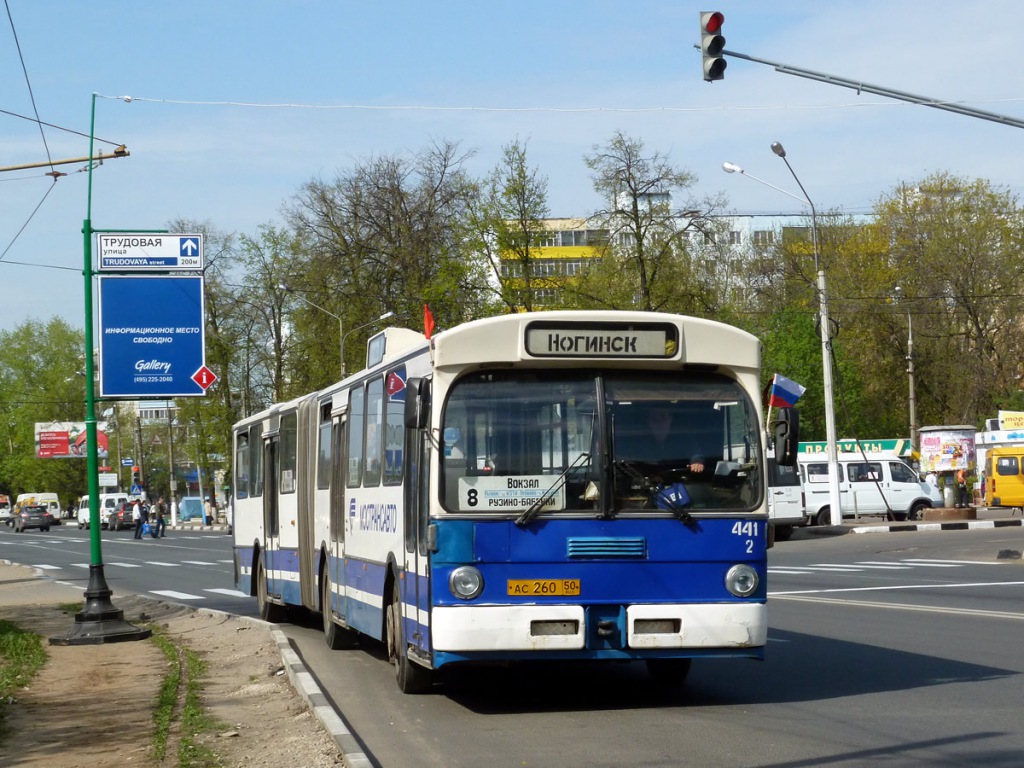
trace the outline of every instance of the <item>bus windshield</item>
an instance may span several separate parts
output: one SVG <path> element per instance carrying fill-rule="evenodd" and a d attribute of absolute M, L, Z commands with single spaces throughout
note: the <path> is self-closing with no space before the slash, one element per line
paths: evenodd
<path fill-rule="evenodd" d="M 478 372 L 464 377 L 452 387 L 442 418 L 441 502 L 446 510 L 457 513 L 580 512 L 610 516 L 647 511 L 733 512 L 754 510 L 761 502 L 763 481 L 756 410 L 736 382 L 717 374 L 605 371 L 562 372 L 524 371 Z"/>

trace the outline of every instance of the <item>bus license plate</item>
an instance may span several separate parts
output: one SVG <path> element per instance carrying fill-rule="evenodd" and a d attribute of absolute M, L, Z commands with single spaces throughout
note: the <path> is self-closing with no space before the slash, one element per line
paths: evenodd
<path fill-rule="evenodd" d="M 507 580 L 507 595 L 512 596 L 523 596 L 527 597 L 540 596 L 579 596 L 581 592 L 581 583 L 579 579 L 529 579 L 525 580 Z"/>

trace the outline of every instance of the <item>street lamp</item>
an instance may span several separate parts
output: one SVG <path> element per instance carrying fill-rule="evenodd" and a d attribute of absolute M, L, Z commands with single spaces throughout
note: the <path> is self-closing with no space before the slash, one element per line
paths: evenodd
<path fill-rule="evenodd" d="M 908 301 L 907 309 L 908 335 L 906 360 L 909 385 L 909 417 L 911 449 L 915 450 L 917 445 L 916 408 L 914 370 L 912 315 Z M 900 286 L 894 286 L 895 301 L 898 305 L 902 297 L 902 290 Z"/>
<path fill-rule="evenodd" d="M 279 284 L 278 288 L 294 296 L 310 306 L 338 320 L 339 324 L 340 350 L 341 362 L 340 360 L 341 377 L 344 378 L 345 374 L 344 349 L 344 322 L 343 318 L 323 308 L 302 296 L 284 284 Z"/>
<path fill-rule="evenodd" d="M 341 346 L 342 360 L 341 374 L 343 379 L 345 377 L 346 371 L 344 355 L 345 338 L 353 333 L 391 317 L 394 315 L 394 311 L 387 311 L 375 319 L 352 329 L 342 336 Z"/>
<path fill-rule="evenodd" d="M 786 158 L 786 151 L 778 141 L 771 144 L 772 152 L 782 158 L 803 194 L 802 198 L 745 172 L 742 168 L 730 162 L 723 163 L 723 170 L 728 173 L 737 172 L 804 203 L 811 207 L 812 245 L 817 281 L 820 320 L 819 318 L 823 363 L 824 397 L 826 428 L 826 451 L 828 467 L 830 516 L 832 525 L 842 525 L 842 514 L 839 488 L 834 405 L 833 378 L 831 362 L 831 345 L 825 276 L 820 262 L 816 210 L 812 201 Z"/>

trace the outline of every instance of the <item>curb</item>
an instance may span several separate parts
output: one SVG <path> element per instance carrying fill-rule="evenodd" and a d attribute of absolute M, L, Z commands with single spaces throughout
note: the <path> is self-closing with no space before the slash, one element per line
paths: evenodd
<path fill-rule="evenodd" d="M 922 522 L 918 523 L 869 526 L 853 526 L 849 532 L 856 534 L 920 531 L 939 531 L 954 530 L 987 529 L 1007 527 L 1020 527 L 1024 524 L 1024 520 L 1003 519 L 999 520 L 984 520 L 937 522 Z"/>
<path fill-rule="evenodd" d="M 312 675 L 307 670 L 285 634 L 279 629 L 271 627 L 271 634 L 278 648 L 293 687 L 299 692 L 323 727 L 333 739 L 341 752 L 347 768 L 372 768 L 372 763 L 319 686 Z"/>

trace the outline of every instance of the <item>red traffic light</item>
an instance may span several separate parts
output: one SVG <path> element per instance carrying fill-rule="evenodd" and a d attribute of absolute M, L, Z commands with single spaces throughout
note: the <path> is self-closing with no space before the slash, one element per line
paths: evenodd
<path fill-rule="evenodd" d="M 704 11 L 700 13 L 702 63 L 703 77 L 705 81 L 723 80 L 727 63 L 724 57 L 726 38 L 721 34 L 724 23 L 724 14 L 716 11 L 712 12 Z"/>
<path fill-rule="evenodd" d="M 720 12 L 706 12 L 702 14 L 702 25 L 705 32 L 712 34 L 717 34 L 720 30 L 724 21 L 724 14 Z"/>

